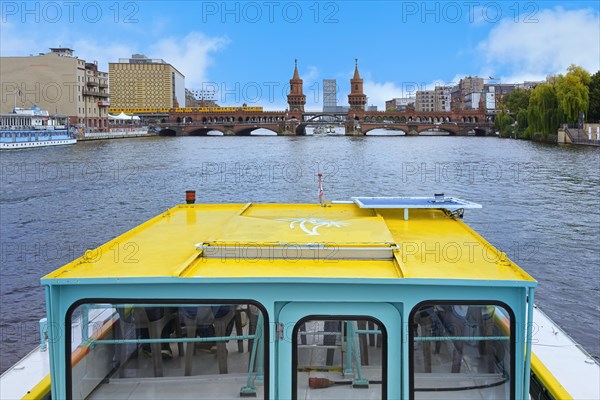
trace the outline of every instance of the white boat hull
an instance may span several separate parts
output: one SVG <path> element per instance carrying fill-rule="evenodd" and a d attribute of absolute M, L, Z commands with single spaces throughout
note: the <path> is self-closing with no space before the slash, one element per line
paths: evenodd
<path fill-rule="evenodd" d="M 56 140 L 39 141 L 25 142 L 0 142 L 0 149 L 6 150 L 15 149 L 34 148 L 41 147 L 54 146 L 75 144 L 77 141 L 77 139 L 60 139 Z"/>

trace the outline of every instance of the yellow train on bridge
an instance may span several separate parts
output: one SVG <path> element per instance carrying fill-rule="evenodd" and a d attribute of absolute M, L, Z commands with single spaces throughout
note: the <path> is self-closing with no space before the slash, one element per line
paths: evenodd
<path fill-rule="evenodd" d="M 108 113 L 115 114 L 119 114 L 122 112 L 126 114 L 133 114 L 137 115 L 142 114 L 158 114 L 181 113 L 232 113 L 237 111 L 252 112 L 263 112 L 263 106 L 243 106 L 239 107 L 233 106 L 235 107 L 189 107 L 167 108 L 110 108 Z"/>

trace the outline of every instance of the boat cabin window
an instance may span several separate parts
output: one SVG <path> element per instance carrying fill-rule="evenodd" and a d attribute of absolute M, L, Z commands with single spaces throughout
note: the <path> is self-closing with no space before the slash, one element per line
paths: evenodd
<path fill-rule="evenodd" d="M 218 303 L 210 302 L 167 301 L 149 304 L 136 301 L 120 300 L 116 302 L 80 303 L 70 309 L 68 316 L 67 355 L 67 383 L 68 397 L 75 399 L 114 399 L 145 398 L 150 394 L 155 398 L 187 399 L 209 399 L 251 397 L 267 399 L 268 395 L 268 340 L 263 336 L 268 335 L 266 313 L 263 307 L 251 301 Z"/>
<path fill-rule="evenodd" d="M 293 393 L 295 399 L 382 399 L 386 398 L 387 335 L 381 323 L 371 318 L 363 317 L 354 318 L 338 317 L 308 317 L 301 320 L 295 325 L 293 332 Z"/>
<path fill-rule="evenodd" d="M 411 313 L 410 350 L 410 377 L 411 397 L 415 399 L 509 399 L 514 397 L 514 316 L 509 308 L 494 304 L 480 304 L 462 302 L 450 303 L 432 303 L 420 303 Z"/>

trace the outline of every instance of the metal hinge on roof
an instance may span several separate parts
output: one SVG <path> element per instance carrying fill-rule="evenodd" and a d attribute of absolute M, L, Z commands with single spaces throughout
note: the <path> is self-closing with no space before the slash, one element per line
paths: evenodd
<path fill-rule="evenodd" d="M 342 245 L 335 243 L 267 243 L 263 244 L 251 243 L 241 243 L 213 242 L 196 244 L 197 250 L 202 251 L 202 258 L 214 258 L 239 260 L 248 259 L 253 261 L 260 260 L 274 260 L 278 259 L 297 260 L 303 259 L 316 260 L 389 260 L 393 258 L 393 251 L 398 246 L 394 243 L 383 243 L 372 245 Z"/>

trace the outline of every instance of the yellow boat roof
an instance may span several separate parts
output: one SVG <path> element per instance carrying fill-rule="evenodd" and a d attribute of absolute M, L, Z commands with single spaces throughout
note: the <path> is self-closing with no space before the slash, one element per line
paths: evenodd
<path fill-rule="evenodd" d="M 197 204 L 177 206 L 114 239 L 44 277 L 44 279 L 131 278 L 175 277 L 240 278 L 276 277 L 283 278 L 306 277 L 315 278 L 462 279 L 471 280 L 536 282 L 530 276 L 461 221 L 438 209 L 411 209 L 410 219 L 404 221 L 402 209 L 365 209 L 353 204 L 332 204 L 326 207 L 316 204 L 251 204 Z"/>

